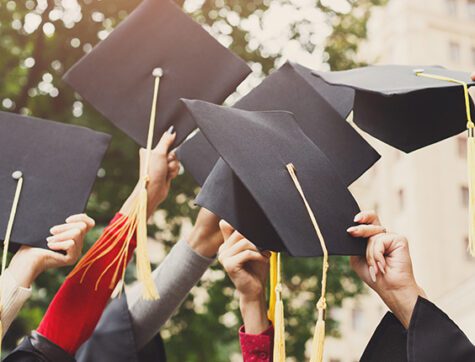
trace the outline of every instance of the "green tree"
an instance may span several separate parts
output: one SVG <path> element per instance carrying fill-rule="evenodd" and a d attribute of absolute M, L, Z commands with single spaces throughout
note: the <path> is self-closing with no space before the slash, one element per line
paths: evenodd
<path fill-rule="evenodd" d="M 88 213 L 95 218 L 99 226 L 87 239 L 90 245 L 130 192 L 137 178 L 137 146 L 129 139 L 77 96 L 60 80 L 64 72 L 106 35 L 138 5 L 139 0 L 0 0 L 0 109 L 85 126 L 112 134 L 113 140 L 105 159 L 88 206 Z M 272 6 L 283 6 L 305 13 L 308 9 L 318 10 L 322 17 L 321 28 L 303 16 L 289 23 L 287 30 L 280 40 L 282 44 L 296 41 L 300 48 L 313 54 L 333 69 L 345 69 L 360 65 L 353 60 L 360 42 L 366 38 L 366 26 L 372 7 L 385 4 L 386 0 L 345 0 L 342 10 L 335 7 L 332 0 L 319 0 L 303 2 L 287 0 L 213 0 L 209 1 L 177 1 L 199 22 L 221 41 L 252 65 L 258 78 L 266 75 L 283 60 L 279 50 L 271 47 L 257 36 Z M 232 287 L 218 266 L 213 266 L 212 270 L 189 297 L 178 315 L 166 325 L 163 332 L 171 361 L 228 361 L 231 354 L 238 351 L 237 330 L 240 323 Z M 321 261 L 317 259 L 298 260 L 287 258 L 285 262 L 286 286 L 285 296 L 292 296 L 286 304 L 289 355 L 300 361 L 304 359 L 304 344 L 311 336 L 315 318 L 315 303 L 318 295 Z M 175 241 L 184 218 L 194 219 L 197 211 L 192 202 L 198 189 L 187 173 L 178 177 L 169 198 L 162 207 L 166 213 L 166 227 L 157 226 L 150 231 L 160 240 L 165 236 L 168 247 Z M 7 335 L 4 346 L 11 349 L 18 339 L 38 324 L 44 311 L 68 270 L 47 272 L 38 279 L 33 298 L 23 310 Z M 350 269 L 345 258 L 332 258 L 329 283 L 329 304 L 333 307 L 340 306 L 343 300 L 361 292 L 362 286 Z M 323 27 L 330 31 L 322 45 L 313 39 Z M 331 333 L 337 335 L 337 326 L 330 317 L 329 324 Z M 250 29 L 249 22 L 257 23 L 257 30 Z"/>

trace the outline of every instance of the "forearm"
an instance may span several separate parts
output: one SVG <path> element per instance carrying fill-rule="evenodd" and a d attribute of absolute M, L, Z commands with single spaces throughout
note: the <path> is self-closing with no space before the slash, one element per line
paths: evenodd
<path fill-rule="evenodd" d="M 1 313 L 2 333 L 2 337 L 6 334 L 11 324 L 21 309 L 24 304 L 29 298 L 31 295 L 31 283 L 29 279 L 27 283 L 20 283 L 17 275 L 20 277 L 23 273 L 17 273 L 7 268 L 0 279 L 0 283 L 2 292 L 1 295 L 1 304 L 2 308 Z"/>
<path fill-rule="evenodd" d="M 187 242 L 181 241 L 175 245 L 162 263 L 153 273 L 154 280 L 160 295 L 160 299 L 153 301 L 145 301 L 141 298 L 142 292 L 142 286 L 136 285 L 127 290 L 126 294 L 134 328 L 136 338 L 136 342 L 139 349 L 145 346 L 149 341 L 153 339 L 163 325 L 172 315 L 185 299 L 189 293 L 191 289 L 195 286 L 214 259 L 203 256 L 199 254 L 189 246 Z"/>
<path fill-rule="evenodd" d="M 187 239 L 189 246 L 197 253 L 205 257 L 214 258 L 223 242 L 223 237 L 219 227 L 220 218 L 215 215 L 206 209 L 202 208 L 199 213 L 192 231 L 190 235 Z"/>
<path fill-rule="evenodd" d="M 267 316 L 267 308 L 264 294 L 253 298 L 252 297 L 240 295 L 240 308 L 245 330 L 247 334 L 254 334 L 256 335 L 261 333 L 268 329 L 270 325 Z"/>

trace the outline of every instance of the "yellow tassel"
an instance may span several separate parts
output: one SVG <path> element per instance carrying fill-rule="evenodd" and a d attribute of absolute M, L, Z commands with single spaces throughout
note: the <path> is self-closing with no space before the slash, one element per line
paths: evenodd
<path fill-rule="evenodd" d="M 272 271 L 274 275 L 274 282 L 275 286 L 273 294 L 275 298 L 273 319 L 274 329 L 274 339 L 273 362 L 285 362 L 286 357 L 285 342 L 285 329 L 284 306 L 282 296 L 282 286 L 281 257 L 281 253 L 273 253 L 274 261 Z"/>
<path fill-rule="evenodd" d="M 323 360 L 324 345 L 325 337 L 325 326 L 324 307 L 319 308 L 318 319 L 316 324 L 312 343 L 312 347 L 311 352 L 312 350 L 311 358 L 310 362 L 322 362 Z"/>
<path fill-rule="evenodd" d="M 136 259 L 137 279 L 143 284 L 144 290 L 143 296 L 145 300 L 155 300 L 159 298 L 158 292 L 152 277 L 152 273 L 148 251 L 147 244 L 148 239 L 147 234 L 147 191 L 145 187 L 140 191 L 139 200 L 139 208 L 137 230 L 137 244 Z"/>
<path fill-rule="evenodd" d="M 281 296 L 280 298 L 281 292 L 280 289 L 277 293 L 278 297 L 275 305 L 274 328 L 275 333 L 274 335 L 274 339 L 273 362 L 285 362 L 286 357 L 285 340 L 285 330 L 284 307 L 283 302 Z M 276 288 L 281 289 L 281 284 Z"/>
<path fill-rule="evenodd" d="M 475 124 L 472 120 L 471 111 L 471 105 L 469 92 L 467 83 L 463 81 L 438 75 L 424 73 L 424 69 L 417 69 L 413 72 L 418 76 L 448 82 L 459 84 L 463 87 L 465 107 L 466 112 L 468 136 L 467 141 L 467 157 L 468 177 L 469 199 L 469 242 L 468 249 L 471 255 L 475 257 L 475 168 L 475 133 Z"/>
<path fill-rule="evenodd" d="M 158 292 L 152 277 L 152 273 L 147 246 L 147 205 L 148 203 L 147 188 L 149 180 L 148 175 L 156 119 L 157 103 L 160 79 L 164 72 L 159 68 L 153 69 L 154 85 L 153 96 L 147 141 L 145 164 L 144 166 L 145 174 L 142 178 L 140 187 L 139 194 L 134 200 L 127 211 L 127 216 L 123 216 L 114 222 L 110 227 L 80 261 L 68 276 L 69 279 L 81 271 L 83 271 L 81 282 L 94 262 L 106 255 L 117 246 L 118 243 L 125 237 L 119 253 L 114 259 L 105 269 L 96 282 L 95 289 L 97 290 L 101 280 L 108 271 L 115 266 L 114 273 L 109 288 L 113 289 L 116 284 L 119 277 L 119 272 L 122 268 L 121 280 L 124 281 L 129 248 L 131 240 L 135 233 L 137 238 L 136 261 L 137 278 L 143 285 L 143 298 L 146 300 L 155 300 L 159 298 Z"/>
<path fill-rule="evenodd" d="M 269 302 L 268 319 L 274 324 L 276 297 L 277 273 L 277 253 L 272 252 L 270 260 L 270 275 L 269 298 Z"/>
<path fill-rule="evenodd" d="M 321 296 L 317 304 L 318 313 L 318 317 L 314 333 L 311 354 L 311 362 L 322 362 L 323 358 L 325 335 L 325 325 L 326 297 L 327 275 L 329 264 L 328 262 L 329 256 L 325 240 L 314 214 L 307 200 L 301 185 L 298 179 L 294 165 L 290 163 L 287 165 L 287 169 L 291 177 L 293 182 L 303 201 L 313 226 L 321 245 L 323 256 L 321 288 Z"/>
<path fill-rule="evenodd" d="M 468 129 L 467 148 L 468 175 L 469 195 L 469 243 L 468 248 L 471 255 L 475 258 L 475 141 L 474 128 L 472 127 Z"/>

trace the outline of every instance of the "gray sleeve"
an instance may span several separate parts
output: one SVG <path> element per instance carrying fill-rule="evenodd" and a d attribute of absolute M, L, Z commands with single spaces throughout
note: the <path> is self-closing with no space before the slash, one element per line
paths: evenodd
<path fill-rule="evenodd" d="M 142 299 L 142 285 L 137 285 L 133 286 L 127 290 L 126 294 L 136 339 L 137 347 L 140 349 L 153 339 L 163 325 L 172 315 L 185 299 L 192 288 L 195 286 L 214 259 L 207 258 L 198 254 L 190 247 L 186 241 L 182 240 L 177 243 L 159 266 L 153 273 L 154 281 L 158 289 L 160 295 L 160 299 L 153 301 L 147 301 Z"/>

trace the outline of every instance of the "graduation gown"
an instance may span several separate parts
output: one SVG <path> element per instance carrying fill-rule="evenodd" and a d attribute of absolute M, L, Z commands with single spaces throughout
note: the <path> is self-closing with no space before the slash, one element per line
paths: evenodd
<path fill-rule="evenodd" d="M 423 298 L 419 297 L 414 309 L 409 327 L 407 331 L 392 313 L 386 314 L 373 335 L 360 361 L 366 362 L 475 362 L 475 347 L 460 329 L 447 315 L 431 302 Z"/>
<path fill-rule="evenodd" d="M 166 362 L 165 350 L 159 334 L 149 344 L 139 351 L 136 346 L 131 318 L 125 296 L 110 302 L 103 314 L 93 334 L 89 339 L 78 351 L 74 358 L 59 347 L 34 331 L 30 336 L 26 337 L 14 351 L 3 360 L 7 362 L 104 362 Z"/>

